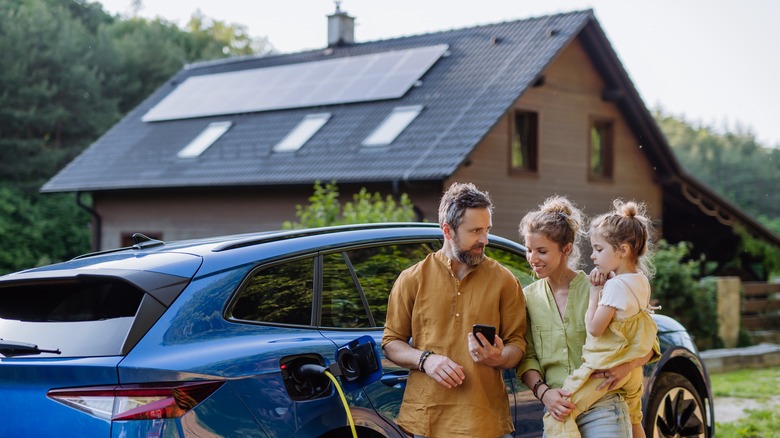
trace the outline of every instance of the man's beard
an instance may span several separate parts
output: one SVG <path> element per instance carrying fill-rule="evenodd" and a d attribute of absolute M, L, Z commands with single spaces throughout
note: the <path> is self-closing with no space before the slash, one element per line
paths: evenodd
<path fill-rule="evenodd" d="M 455 256 L 460 262 L 465 264 L 471 267 L 475 267 L 483 260 L 484 256 L 484 245 L 480 244 L 477 244 L 466 250 L 461 249 L 459 238 L 455 237 L 453 239 L 453 252 Z M 479 249 L 483 250 L 478 254 L 473 254 L 470 250 Z"/>

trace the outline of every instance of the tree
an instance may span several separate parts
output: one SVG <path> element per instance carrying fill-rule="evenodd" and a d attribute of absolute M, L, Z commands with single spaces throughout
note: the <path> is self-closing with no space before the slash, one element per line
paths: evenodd
<path fill-rule="evenodd" d="M 187 63 L 236 55 L 261 54 L 271 49 L 266 40 L 250 38 L 243 26 L 231 25 L 198 16 L 193 30 L 183 29 L 165 21 L 136 18 L 124 19 L 107 14 L 99 3 L 82 0 L 5 0 L 0 3 L 0 193 L 0 238 L 4 249 L 0 259 L 0 272 L 7 272 L 66 259 L 89 250 L 89 215 L 77 206 L 73 194 L 41 195 L 38 191 L 42 184 Z"/>
<path fill-rule="evenodd" d="M 365 187 L 353 196 L 353 201 L 347 203 L 342 207 L 339 201 L 339 191 L 335 182 L 329 183 L 323 187 L 318 180 L 314 186 L 314 192 L 309 199 L 309 206 L 296 205 L 296 212 L 299 222 L 286 221 L 283 225 L 283 229 L 311 228 L 345 224 L 413 221 L 415 217 L 413 206 L 407 195 L 403 194 L 397 202 L 390 194 L 384 200 L 379 193 L 369 194 Z"/>
<path fill-rule="evenodd" d="M 767 224 L 780 217 L 780 192 L 775 188 L 780 187 L 780 149 L 761 146 L 749 130 L 737 126 L 734 130 L 726 129 L 724 134 L 718 134 L 712 127 L 693 126 L 684 119 L 664 114 L 656 109 L 655 117 L 669 144 L 682 165 L 694 176 L 702 181 L 733 203 L 759 219 L 765 218 Z"/>

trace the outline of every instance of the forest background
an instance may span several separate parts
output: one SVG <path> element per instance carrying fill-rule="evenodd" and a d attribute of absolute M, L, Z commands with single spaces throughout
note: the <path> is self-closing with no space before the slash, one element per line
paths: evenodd
<path fill-rule="evenodd" d="M 89 214 L 77 202 L 74 194 L 39 194 L 39 188 L 50 178 L 170 77 L 188 63 L 244 55 L 265 55 L 275 53 L 272 44 L 265 38 L 251 37 L 243 25 L 220 22 L 196 13 L 183 28 L 163 20 L 113 16 L 99 4 L 80 0 L 4 0 L 0 7 L 0 143 L 0 274 L 68 259 L 90 250 Z M 653 115 L 680 162 L 687 171 L 776 233 L 780 233 L 780 150 L 760 144 L 747 126 L 719 127 L 690 123 L 684 116 L 665 113 L 662 108 L 654 108 Z"/>

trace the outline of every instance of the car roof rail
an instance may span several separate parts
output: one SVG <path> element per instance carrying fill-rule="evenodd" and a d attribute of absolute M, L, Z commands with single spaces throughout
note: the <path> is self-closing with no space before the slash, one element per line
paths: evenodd
<path fill-rule="evenodd" d="M 213 251 L 217 252 L 245 247 L 271 241 L 275 241 L 294 238 L 330 234 L 336 232 L 370 230 L 375 229 L 424 227 L 425 228 L 439 228 L 439 223 L 417 222 L 385 222 L 383 223 L 374 223 L 352 224 L 312 228 L 289 230 L 269 233 L 240 240 L 225 243 L 214 248 Z"/>

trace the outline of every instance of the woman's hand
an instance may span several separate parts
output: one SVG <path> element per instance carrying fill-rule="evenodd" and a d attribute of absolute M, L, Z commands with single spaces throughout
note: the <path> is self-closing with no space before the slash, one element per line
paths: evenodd
<path fill-rule="evenodd" d="M 556 388 L 552 388 L 543 393 L 542 401 L 548 411 L 555 420 L 563 422 L 577 406 L 568 399 L 571 395 L 571 393 L 562 389 Z"/>
<path fill-rule="evenodd" d="M 591 374 L 591 378 L 602 378 L 606 379 L 597 388 L 597 390 L 605 390 L 610 391 L 616 388 L 618 383 L 630 373 L 635 367 L 631 362 L 626 362 L 606 370 L 596 370 Z"/>
<path fill-rule="evenodd" d="M 612 368 L 605 370 L 596 370 L 591 374 L 591 378 L 605 378 L 605 381 L 597 387 L 597 390 L 601 390 L 605 388 L 609 391 L 615 388 L 620 381 L 624 378 L 635 368 L 643 366 L 654 356 L 654 352 L 650 351 L 646 356 L 634 359 L 634 360 L 620 364 Z"/>

